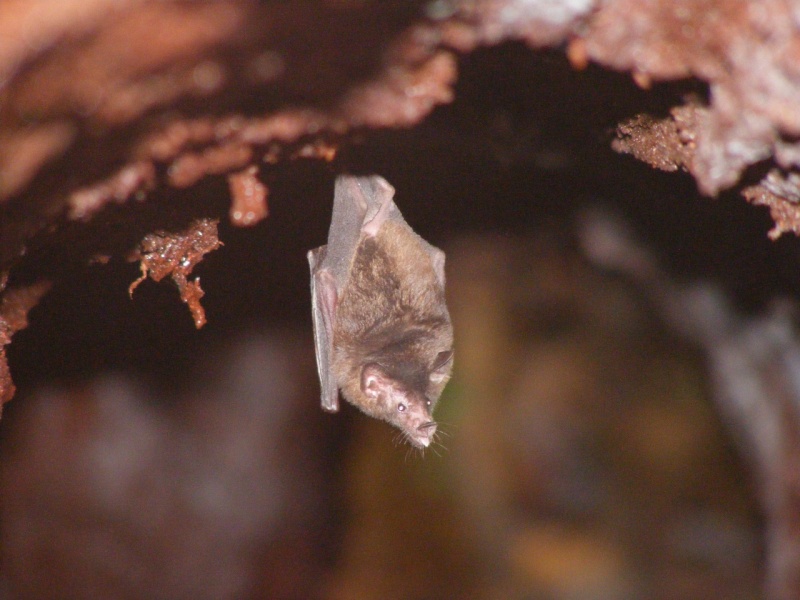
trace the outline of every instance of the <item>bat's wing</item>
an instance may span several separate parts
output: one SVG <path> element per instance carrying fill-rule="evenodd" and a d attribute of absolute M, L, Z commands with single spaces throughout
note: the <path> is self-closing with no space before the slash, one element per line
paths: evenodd
<path fill-rule="evenodd" d="M 333 328 L 335 320 L 338 295 L 334 279 L 330 272 L 320 266 L 324 263 L 326 252 L 326 245 L 310 251 L 307 255 L 311 272 L 312 314 L 317 365 L 321 388 L 321 407 L 328 412 L 335 412 L 339 411 L 338 396 L 338 386 L 334 376 L 331 363 L 333 354 Z"/>

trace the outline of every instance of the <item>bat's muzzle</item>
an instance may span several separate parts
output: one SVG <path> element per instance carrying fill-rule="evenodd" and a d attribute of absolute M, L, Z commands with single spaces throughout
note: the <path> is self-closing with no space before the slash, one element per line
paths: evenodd
<path fill-rule="evenodd" d="M 418 435 L 414 437 L 422 446 L 427 448 L 431 443 L 436 432 L 437 424 L 433 421 L 428 421 L 418 426 L 417 429 Z"/>

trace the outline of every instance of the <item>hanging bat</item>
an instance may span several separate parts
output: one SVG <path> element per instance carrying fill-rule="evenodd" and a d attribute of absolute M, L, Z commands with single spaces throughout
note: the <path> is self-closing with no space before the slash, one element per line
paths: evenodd
<path fill-rule="evenodd" d="M 359 177 L 343 175 L 336 179 L 332 219 L 327 244 L 307 253 L 311 271 L 312 313 L 322 409 L 331 412 L 339 411 L 339 389 L 345 399 L 368 415 L 387 421 L 398 428 L 412 445 L 422 448 L 430 446 L 437 428 L 431 413 L 450 376 L 453 360 L 453 331 L 445 300 L 444 253 L 418 236 L 405 221 L 393 200 L 394 188 L 380 176 Z"/>

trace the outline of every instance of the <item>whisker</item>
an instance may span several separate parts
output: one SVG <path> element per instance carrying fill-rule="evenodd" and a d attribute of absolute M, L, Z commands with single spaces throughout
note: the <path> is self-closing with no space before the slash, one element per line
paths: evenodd
<path fill-rule="evenodd" d="M 437 445 L 445 451 L 449 451 L 450 450 L 446 447 L 442 438 L 451 437 L 447 433 L 440 430 L 437 430 L 436 434 L 434 435 L 432 440 L 433 444 Z"/>
<path fill-rule="evenodd" d="M 449 429 L 456 429 L 456 431 L 459 427 L 459 424 L 446 421 L 439 420 L 437 421 L 440 427 L 445 427 Z"/>

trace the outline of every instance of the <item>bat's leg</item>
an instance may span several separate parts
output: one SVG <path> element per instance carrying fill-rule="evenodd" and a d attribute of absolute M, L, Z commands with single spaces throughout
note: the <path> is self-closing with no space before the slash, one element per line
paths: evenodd
<path fill-rule="evenodd" d="M 335 321 L 337 298 L 335 279 L 327 269 L 318 268 L 325 251 L 325 245 L 315 250 L 310 251 L 307 255 L 311 271 L 312 311 L 317 365 L 321 388 L 321 407 L 328 412 L 335 412 L 339 411 L 338 396 L 338 386 L 332 371 L 333 343 L 333 325 Z"/>
<path fill-rule="evenodd" d="M 383 224 L 389 217 L 391 210 L 395 205 L 393 201 L 394 189 L 391 185 L 382 178 L 376 177 L 371 183 L 375 189 L 369 200 L 371 205 L 367 213 L 367 217 L 362 227 L 362 232 L 369 236 L 375 237 Z"/>
<path fill-rule="evenodd" d="M 385 223 L 388 218 L 394 204 L 391 196 L 381 196 L 378 202 L 380 202 L 377 208 L 378 209 L 374 216 L 361 227 L 361 231 L 370 236 L 375 237 L 383 224 Z"/>

